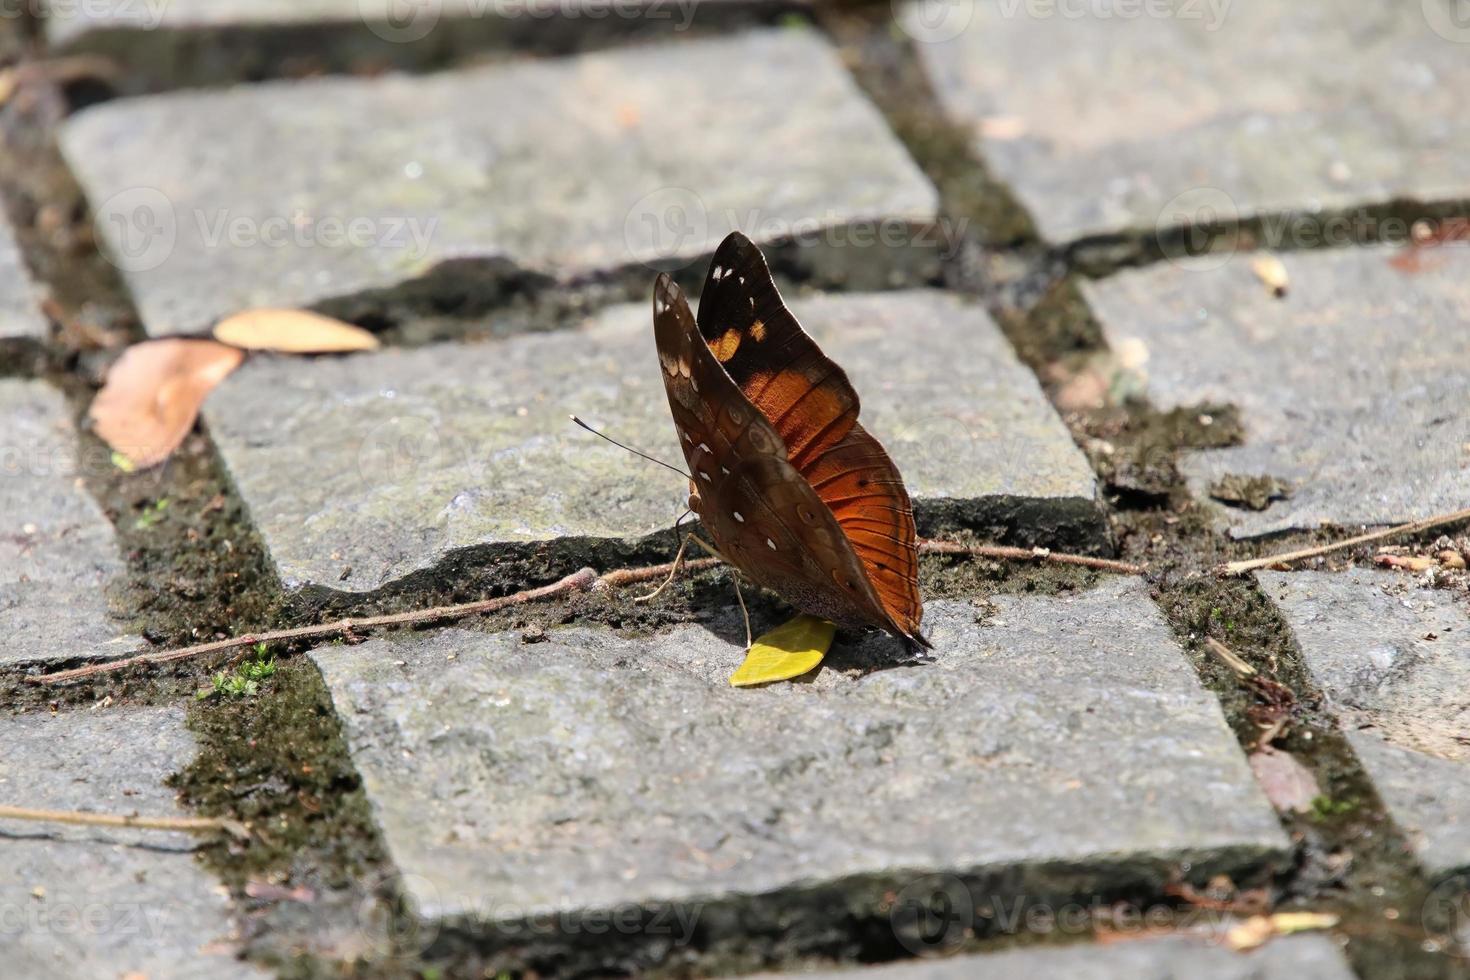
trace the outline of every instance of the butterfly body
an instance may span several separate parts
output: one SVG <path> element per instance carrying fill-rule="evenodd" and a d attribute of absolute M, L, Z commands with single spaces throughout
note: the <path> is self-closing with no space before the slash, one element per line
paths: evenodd
<path fill-rule="evenodd" d="M 801 328 L 782 301 L 758 249 L 737 232 L 716 251 L 696 321 L 679 287 L 665 275 L 657 280 L 654 299 L 655 336 L 670 406 L 692 479 L 689 503 L 724 557 L 754 582 L 779 594 L 801 610 L 847 627 L 879 627 L 914 645 L 928 646 L 919 629 L 923 611 L 917 588 L 917 554 L 911 504 L 895 467 L 878 442 L 857 423 L 858 398 L 846 376 Z"/>

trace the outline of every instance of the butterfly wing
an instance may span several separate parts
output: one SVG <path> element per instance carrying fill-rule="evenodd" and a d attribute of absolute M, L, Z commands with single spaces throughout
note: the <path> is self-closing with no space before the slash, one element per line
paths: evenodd
<path fill-rule="evenodd" d="M 922 602 L 919 594 L 916 532 L 911 502 L 898 470 L 879 442 L 858 423 L 859 399 L 844 371 L 821 351 L 787 308 L 759 249 L 738 231 L 728 236 L 715 253 L 700 301 L 698 328 L 719 364 L 786 443 L 790 461 L 832 513 L 858 557 L 885 610 L 903 634 L 921 640 Z"/>
<path fill-rule="evenodd" d="M 846 626 L 876 625 L 906 636 L 885 610 L 844 532 L 805 478 L 789 463 L 787 446 L 771 423 L 753 406 L 723 368 L 701 336 L 682 290 L 665 274 L 656 281 L 654 297 L 655 338 L 665 386 L 684 455 L 693 479 L 690 503 L 724 557 L 757 583 L 777 592 L 803 610 Z"/>

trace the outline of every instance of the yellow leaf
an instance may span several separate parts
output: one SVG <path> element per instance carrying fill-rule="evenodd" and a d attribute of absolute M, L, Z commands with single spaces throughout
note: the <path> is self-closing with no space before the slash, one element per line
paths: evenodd
<path fill-rule="evenodd" d="M 787 680 L 806 674 L 817 667 L 831 646 L 836 628 L 831 622 L 809 615 L 800 615 L 755 640 L 744 661 L 730 678 L 731 687 L 745 687 Z"/>
<path fill-rule="evenodd" d="M 1329 913 L 1293 912 L 1254 916 L 1232 927 L 1225 937 L 1225 945 L 1234 951 L 1241 952 L 1256 948 L 1272 938 L 1302 931 L 1334 928 L 1338 924 L 1339 916 Z"/>
<path fill-rule="evenodd" d="M 378 349 L 379 341 L 373 334 L 356 326 L 303 310 L 262 308 L 245 311 L 226 318 L 213 327 L 213 336 L 217 341 L 248 350 L 262 350 L 286 353 L 334 353 Z"/>

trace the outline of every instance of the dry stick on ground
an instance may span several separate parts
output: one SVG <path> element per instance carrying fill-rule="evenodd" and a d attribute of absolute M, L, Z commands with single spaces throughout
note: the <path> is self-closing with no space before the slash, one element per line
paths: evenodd
<path fill-rule="evenodd" d="M 33 809 L 0 805 L 0 819 L 80 825 L 162 830 L 195 833 L 225 831 L 239 838 L 248 838 L 249 833 L 244 824 L 233 820 L 210 818 L 145 817 L 133 815 L 116 815 L 81 812 Z"/>
<path fill-rule="evenodd" d="M 1222 573 L 1231 576 L 1280 563 L 1290 562 L 1321 555 L 1398 535 L 1414 534 L 1444 525 L 1470 520 L 1470 508 L 1369 533 L 1326 545 L 1254 559 L 1226 563 L 1219 568 Z"/>
<path fill-rule="evenodd" d="M 924 553 L 944 554 L 1012 560 L 1048 561 L 1131 575 L 1143 575 L 1146 570 L 1142 566 L 1113 560 L 1052 552 L 1048 549 L 1040 548 L 1029 549 L 1005 546 L 964 545 L 955 542 L 932 540 L 924 540 L 919 543 L 919 550 Z"/>
<path fill-rule="evenodd" d="M 614 588 L 664 578 L 674 567 L 674 562 L 642 568 L 618 569 L 600 576 L 587 567 L 552 584 L 499 598 L 370 617 L 350 618 L 323 624 L 249 634 L 177 649 L 147 653 L 128 658 L 94 664 L 50 674 L 25 677 L 28 684 L 53 685 L 146 664 L 166 663 L 251 645 L 322 637 L 381 627 L 411 625 L 489 613 L 520 604 L 590 590 L 595 587 Z M 1007 559 L 1052 561 L 1129 574 L 1142 574 L 1142 567 L 1103 559 L 1055 553 L 1045 550 L 987 546 L 970 546 L 941 541 L 925 541 L 920 543 L 920 551 Z M 684 567 L 695 572 L 719 564 L 717 559 L 710 558 L 684 562 Z"/>

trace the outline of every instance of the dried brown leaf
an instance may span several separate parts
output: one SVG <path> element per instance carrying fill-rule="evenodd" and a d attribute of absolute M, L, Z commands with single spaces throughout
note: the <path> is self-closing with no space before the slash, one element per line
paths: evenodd
<path fill-rule="evenodd" d="M 1304 813 L 1311 811 L 1312 801 L 1322 794 L 1315 776 L 1290 753 L 1267 746 L 1252 753 L 1248 760 L 1253 773 L 1269 800 L 1278 811 Z"/>
<path fill-rule="evenodd" d="M 1403 556 L 1388 554 L 1376 555 L 1374 561 L 1377 565 L 1397 568 L 1416 573 L 1422 572 L 1436 566 L 1436 560 L 1422 556 Z"/>
<path fill-rule="evenodd" d="M 208 340 L 168 338 L 138 344 L 128 349 L 110 369 L 104 387 L 98 392 L 88 413 L 96 432 L 109 446 L 139 469 L 164 461 L 182 442 L 192 428 L 205 397 L 243 361 L 244 353 L 236 348 Z"/>
<path fill-rule="evenodd" d="M 294 353 L 337 353 L 378 349 L 379 341 L 372 333 L 341 321 L 304 310 L 261 308 L 235 314 L 219 322 L 212 331 L 215 340 L 248 350 Z"/>

